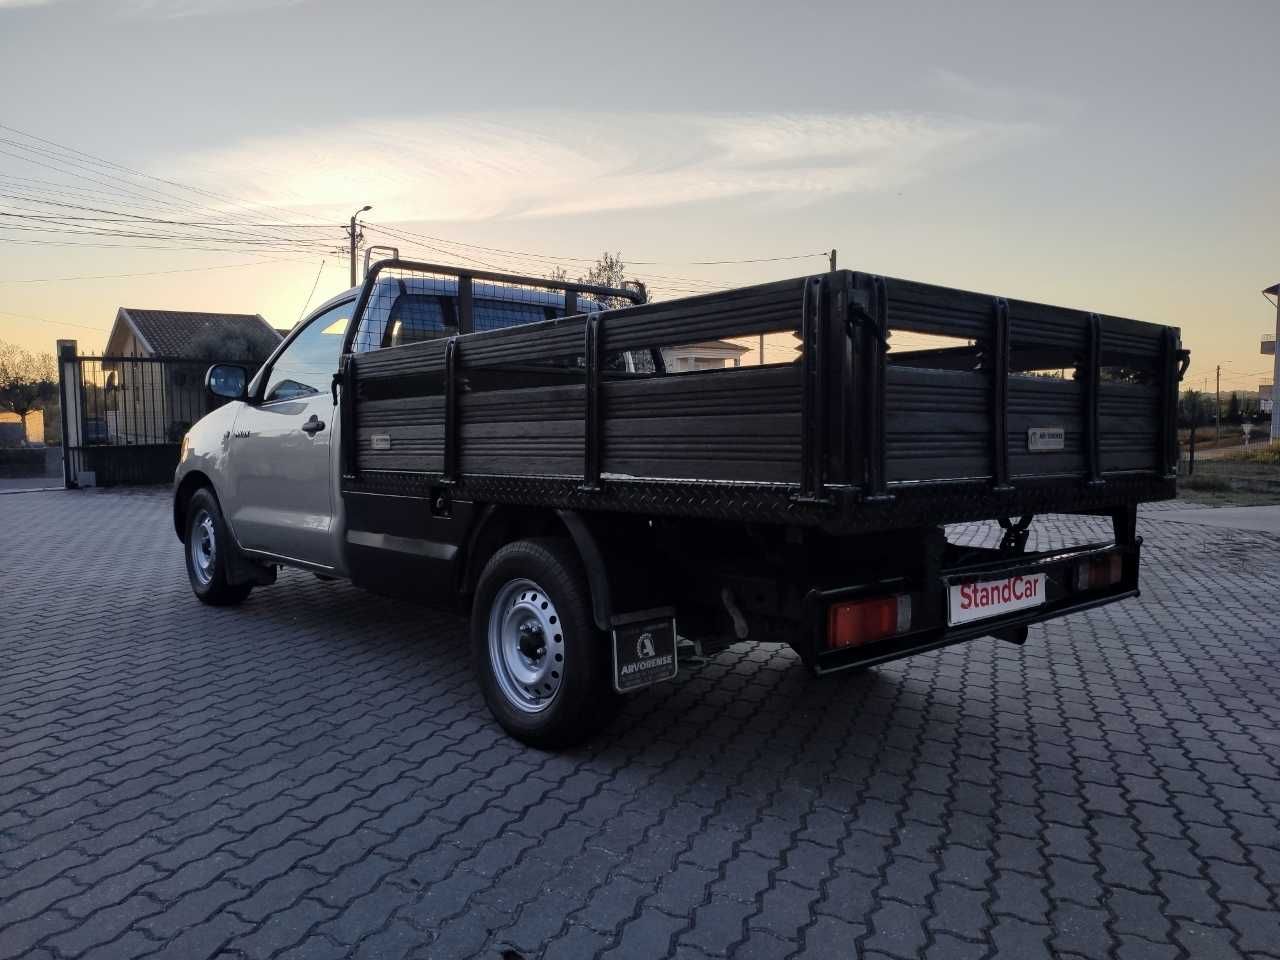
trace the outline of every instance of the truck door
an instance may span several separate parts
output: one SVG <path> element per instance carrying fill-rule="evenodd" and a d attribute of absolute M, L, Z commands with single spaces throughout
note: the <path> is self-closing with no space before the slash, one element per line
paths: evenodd
<path fill-rule="evenodd" d="M 260 401 L 247 404 L 237 417 L 232 438 L 231 469 L 236 479 L 230 512 L 232 528 L 243 547 L 326 567 L 336 566 L 331 458 L 337 455 L 338 412 L 332 400 L 331 379 L 337 368 L 342 340 L 353 305 L 350 300 L 312 318 L 294 338 L 267 371 Z"/>

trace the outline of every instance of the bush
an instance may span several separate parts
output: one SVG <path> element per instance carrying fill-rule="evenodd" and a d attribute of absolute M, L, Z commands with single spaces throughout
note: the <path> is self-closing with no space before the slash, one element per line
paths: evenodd
<path fill-rule="evenodd" d="M 1193 475 L 1181 483 L 1188 489 L 1204 492 L 1224 492 L 1232 489 L 1230 482 L 1221 476 L 1207 475 L 1202 473 Z"/>
<path fill-rule="evenodd" d="M 1275 465 L 1280 466 L 1280 442 L 1260 445 L 1221 459 L 1225 461 L 1244 462 L 1266 465 Z"/>

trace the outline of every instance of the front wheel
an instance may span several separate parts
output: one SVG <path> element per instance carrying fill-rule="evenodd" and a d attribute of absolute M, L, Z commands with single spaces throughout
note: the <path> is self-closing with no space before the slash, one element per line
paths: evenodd
<path fill-rule="evenodd" d="M 185 543 L 186 567 L 193 592 L 202 602 L 212 605 L 233 605 L 242 602 L 252 590 L 252 584 L 232 584 L 227 581 L 228 552 L 232 547 L 229 533 L 216 498 L 208 488 L 201 488 L 195 492 L 188 505 Z"/>
<path fill-rule="evenodd" d="M 610 681 L 607 640 L 593 622 L 589 587 L 575 551 L 566 541 L 548 538 L 514 542 L 500 549 L 489 561 L 479 579 L 473 605 L 471 625 L 472 652 L 479 681 L 491 712 L 508 733 L 527 744 L 545 748 L 563 747 L 585 740 L 609 722 L 619 703 Z"/>

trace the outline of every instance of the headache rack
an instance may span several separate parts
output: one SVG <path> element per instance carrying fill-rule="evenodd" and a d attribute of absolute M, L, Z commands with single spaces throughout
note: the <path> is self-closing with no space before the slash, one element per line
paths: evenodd
<path fill-rule="evenodd" d="M 658 303 L 643 303 L 643 293 L 391 260 L 373 265 L 343 346 L 341 453 L 344 491 L 813 525 L 839 533 L 1045 512 L 1100 512 L 1175 495 L 1177 385 L 1188 361 L 1176 328 L 844 270 Z M 358 330 L 376 310 L 392 316 L 395 291 L 422 277 L 449 278 L 458 313 L 455 334 L 359 353 Z M 550 319 L 480 331 L 473 322 L 477 295 L 539 304 Z M 738 355 L 737 365 L 706 369 L 700 355 Z"/>

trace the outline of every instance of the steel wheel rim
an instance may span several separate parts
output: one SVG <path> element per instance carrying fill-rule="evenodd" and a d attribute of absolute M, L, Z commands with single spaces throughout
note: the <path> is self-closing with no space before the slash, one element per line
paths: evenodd
<path fill-rule="evenodd" d="M 488 648 L 494 676 L 505 700 L 523 713 L 535 714 L 546 710 L 555 700 L 563 683 L 564 651 L 563 625 L 553 601 L 538 584 L 525 577 L 506 582 L 498 591 L 491 605 L 488 624 Z"/>
<path fill-rule="evenodd" d="M 201 509 L 193 519 L 189 541 L 189 550 L 194 576 L 203 587 L 212 583 L 217 556 L 216 534 L 212 516 L 207 510 Z"/>

